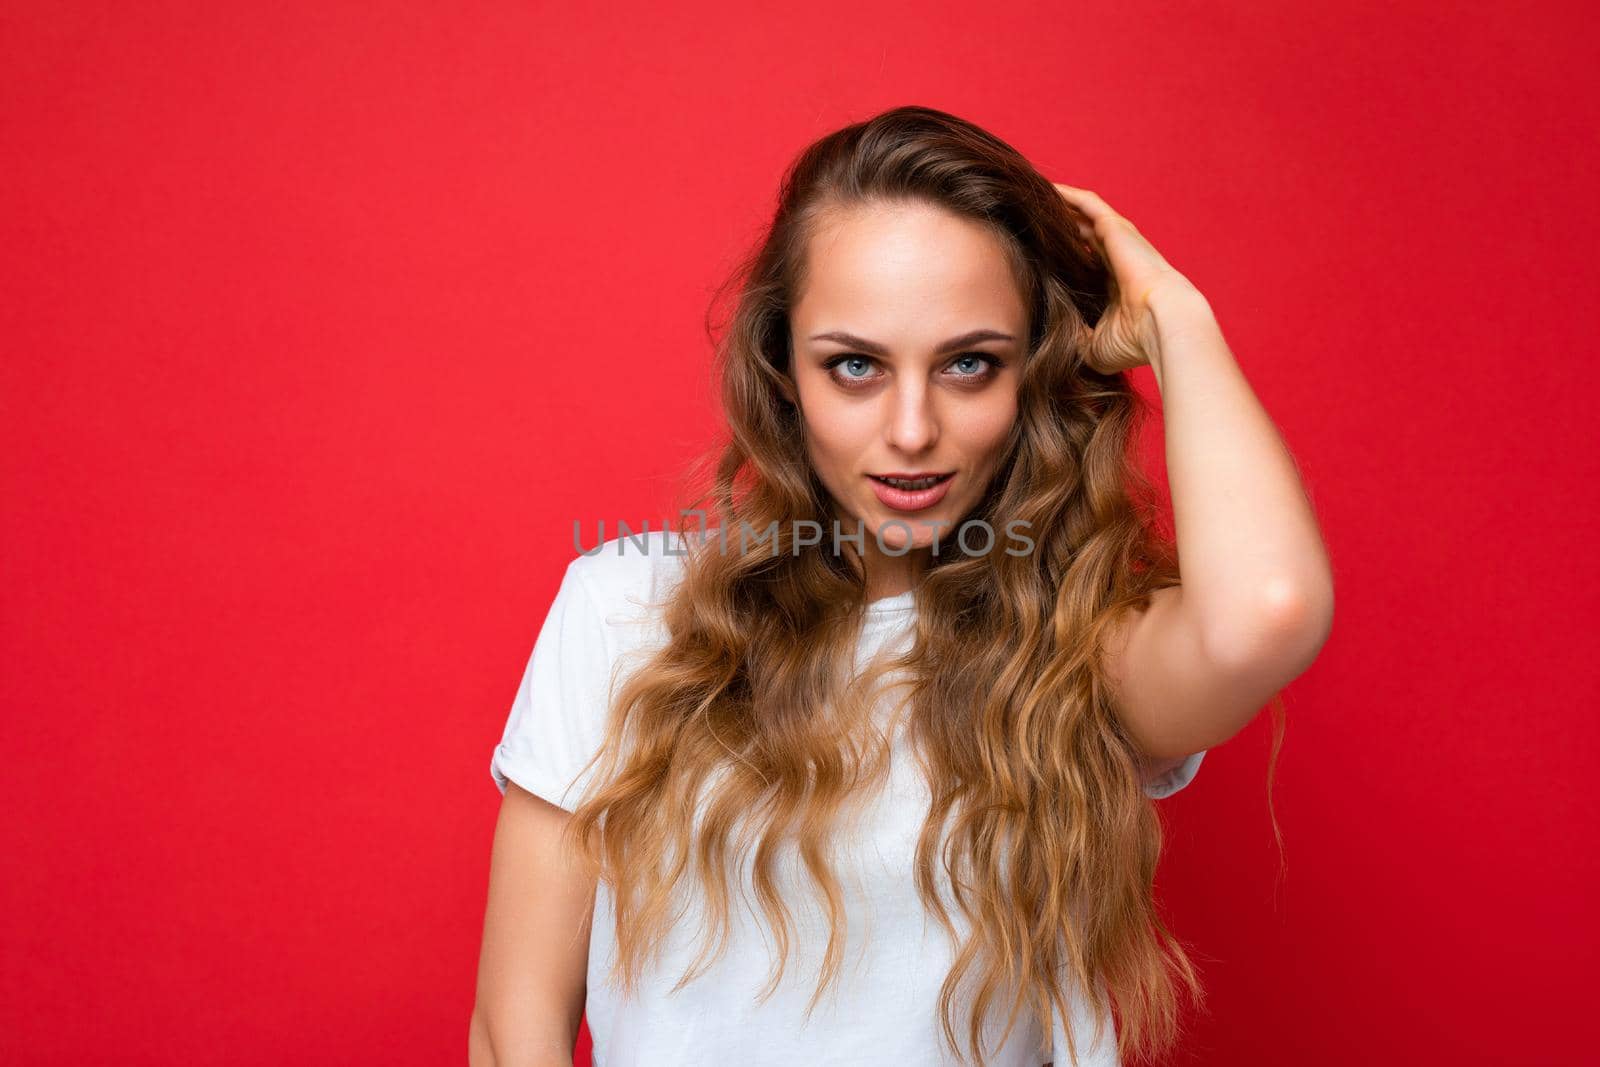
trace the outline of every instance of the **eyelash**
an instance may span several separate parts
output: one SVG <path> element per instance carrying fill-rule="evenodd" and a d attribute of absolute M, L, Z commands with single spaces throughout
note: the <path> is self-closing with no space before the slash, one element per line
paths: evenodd
<path fill-rule="evenodd" d="M 870 382 L 871 378 L 852 378 L 840 376 L 834 369 L 842 363 L 860 360 L 870 362 L 876 362 L 875 358 L 857 353 L 846 353 L 831 358 L 823 363 L 823 369 L 827 371 L 831 379 L 847 388 L 858 388 L 863 387 Z M 987 353 L 979 352 L 959 353 L 951 363 L 969 359 L 978 359 L 988 365 L 988 370 L 978 373 L 957 375 L 958 378 L 974 382 L 987 381 L 1005 365 L 1002 360 Z"/>

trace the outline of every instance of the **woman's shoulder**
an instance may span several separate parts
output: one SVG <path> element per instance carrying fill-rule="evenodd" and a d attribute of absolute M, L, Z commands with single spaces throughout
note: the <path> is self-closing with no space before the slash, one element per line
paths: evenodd
<path fill-rule="evenodd" d="M 567 567 L 569 571 L 596 602 L 609 619 L 619 613 L 633 617 L 642 609 L 648 611 L 664 603 L 682 577 L 691 535 L 668 529 L 623 534 L 587 548 L 581 546 Z"/>

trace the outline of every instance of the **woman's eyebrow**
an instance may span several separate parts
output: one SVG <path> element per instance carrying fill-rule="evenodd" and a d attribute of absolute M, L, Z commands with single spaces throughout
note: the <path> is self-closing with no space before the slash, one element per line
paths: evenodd
<path fill-rule="evenodd" d="M 936 350 L 936 354 L 943 354 L 986 341 L 1011 341 L 1015 338 L 1011 335 L 994 329 L 980 328 L 952 338 L 940 344 Z M 890 353 L 886 345 L 842 331 L 829 331 L 814 335 L 809 339 L 813 341 L 831 341 L 878 356 L 886 356 Z"/>

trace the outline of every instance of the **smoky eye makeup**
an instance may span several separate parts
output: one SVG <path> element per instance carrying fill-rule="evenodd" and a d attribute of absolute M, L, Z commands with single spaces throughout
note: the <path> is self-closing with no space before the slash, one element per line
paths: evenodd
<path fill-rule="evenodd" d="M 946 364 L 947 377 L 962 384 L 987 382 L 1003 370 L 1006 362 L 1003 358 L 986 352 L 972 351 L 954 355 Z M 847 388 L 859 388 L 876 380 L 880 376 L 870 373 L 870 368 L 878 362 L 875 357 L 857 353 L 843 353 L 825 359 L 821 365 L 832 380 Z"/>

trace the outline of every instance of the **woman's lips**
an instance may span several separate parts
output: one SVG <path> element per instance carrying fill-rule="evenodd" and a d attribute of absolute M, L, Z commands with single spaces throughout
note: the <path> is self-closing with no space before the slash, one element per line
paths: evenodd
<path fill-rule="evenodd" d="M 899 489 L 869 475 L 869 480 L 878 499 L 886 506 L 896 511 L 913 512 L 924 510 L 938 503 L 947 493 L 955 475 L 953 473 L 944 477 L 936 484 L 926 489 L 914 490 Z"/>

